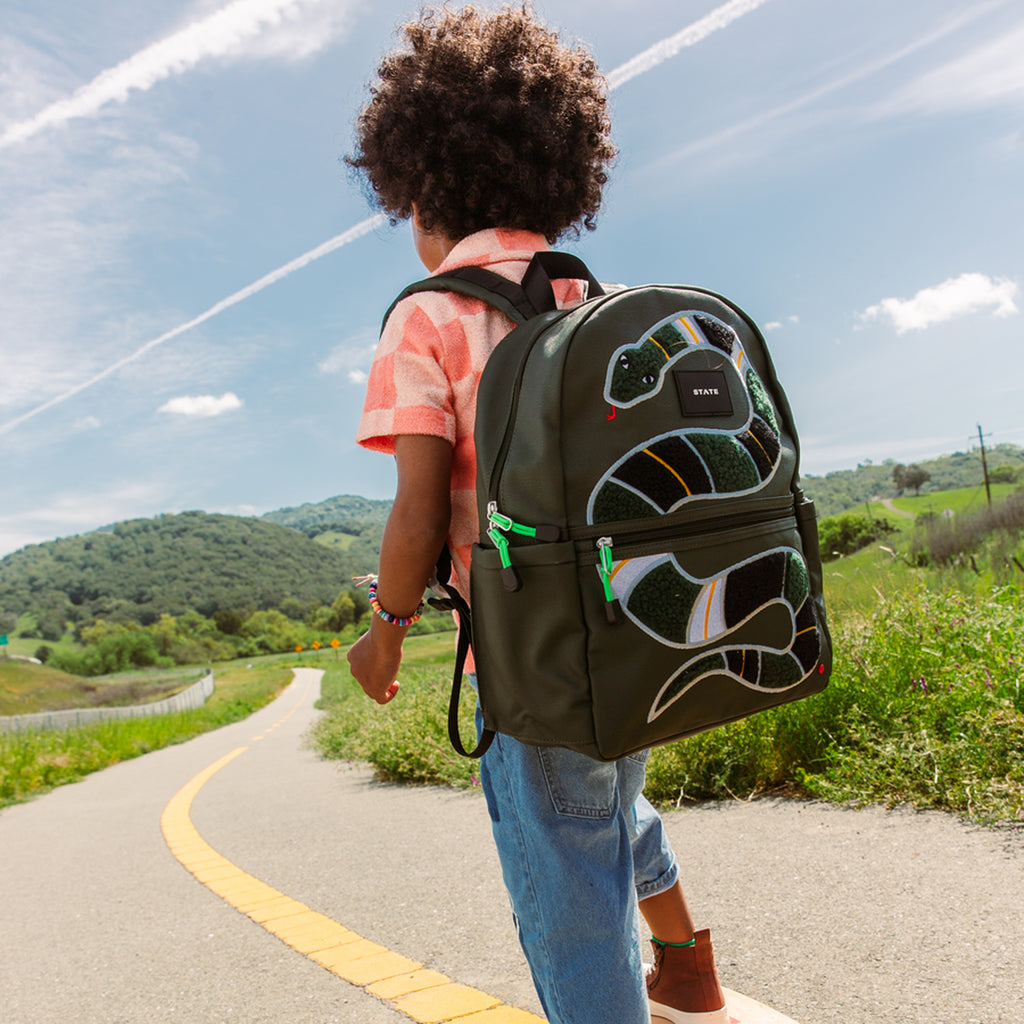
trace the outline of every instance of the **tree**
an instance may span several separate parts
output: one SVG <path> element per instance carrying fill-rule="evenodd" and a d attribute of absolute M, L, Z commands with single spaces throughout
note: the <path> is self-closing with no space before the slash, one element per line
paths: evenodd
<path fill-rule="evenodd" d="M 892 474 L 894 483 L 900 491 L 910 488 L 915 489 L 915 494 L 919 494 L 920 487 L 931 479 L 930 473 L 919 465 L 915 464 L 908 466 L 897 464 L 893 467 Z"/>
<path fill-rule="evenodd" d="M 346 589 L 339 593 L 331 607 L 330 629 L 337 631 L 354 622 L 356 607 L 353 598 L 353 591 Z"/>
<path fill-rule="evenodd" d="M 1012 465 L 998 465 L 990 471 L 989 476 L 990 483 L 995 484 L 1012 484 L 1017 482 L 1020 476 L 1020 470 Z"/>

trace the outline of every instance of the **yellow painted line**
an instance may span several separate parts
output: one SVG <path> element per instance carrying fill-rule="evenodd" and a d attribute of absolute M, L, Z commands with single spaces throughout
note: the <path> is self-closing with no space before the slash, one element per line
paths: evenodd
<path fill-rule="evenodd" d="M 210 890 L 290 946 L 345 981 L 369 993 L 420 1024 L 442 1024 L 453 1020 L 465 1024 L 544 1024 L 543 1020 L 532 1013 L 502 1004 L 500 1000 L 474 988 L 452 982 L 448 977 L 367 939 L 241 870 L 206 843 L 193 825 L 190 814 L 192 802 L 211 777 L 250 748 L 243 746 L 222 757 L 191 779 L 169 802 L 161 817 L 161 827 L 168 846 L 179 862 Z M 298 703 L 277 725 L 293 715 L 305 698 L 305 693 Z"/>

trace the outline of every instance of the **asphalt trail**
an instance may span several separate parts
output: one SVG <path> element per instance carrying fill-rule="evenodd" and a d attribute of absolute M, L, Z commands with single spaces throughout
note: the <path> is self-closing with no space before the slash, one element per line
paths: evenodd
<path fill-rule="evenodd" d="M 298 917 L 283 926 L 295 943 L 248 916 L 195 877 L 186 862 L 201 874 L 204 853 L 179 832 L 185 822 L 230 868 L 222 880 L 244 873 L 309 912 L 428 970 L 440 994 L 445 981 L 487 996 L 492 1006 L 473 1017 L 436 1001 L 410 1006 L 422 1018 L 451 1010 L 469 1024 L 519 1024 L 540 1011 L 515 939 L 481 794 L 379 784 L 361 767 L 322 761 L 305 745 L 320 680 L 302 675 L 279 699 L 250 719 L 118 766 L 0 814 L 0 1019 L 6 1024 L 130 1024 L 166 1021 L 409 1024 L 399 996 L 375 996 L 292 946 L 310 945 L 312 919 Z M 808 1024 L 1024 1022 L 1024 838 L 1017 831 L 973 829 L 946 815 L 761 799 L 691 808 L 666 815 L 698 923 L 712 928 L 723 982 Z M 160 818 L 181 808 L 171 831 L 171 851 Z"/>

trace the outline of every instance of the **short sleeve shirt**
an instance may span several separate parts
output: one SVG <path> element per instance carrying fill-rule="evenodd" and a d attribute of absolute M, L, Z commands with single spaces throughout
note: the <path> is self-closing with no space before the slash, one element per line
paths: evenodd
<path fill-rule="evenodd" d="M 484 364 L 498 343 L 515 325 L 508 317 L 478 299 L 445 292 L 427 292 L 410 295 L 395 307 L 384 330 L 370 371 L 364 408 L 355 440 L 370 450 L 394 454 L 396 436 L 412 434 L 442 437 L 454 447 L 451 484 L 452 512 L 449 543 L 460 591 L 469 599 L 469 572 L 471 549 L 480 531 L 476 501 L 476 455 L 473 440 L 477 390 Z M 434 275 L 465 266 L 480 266 L 520 283 L 534 252 L 549 249 L 544 236 L 520 230 L 488 229 L 459 240 Z M 583 298 L 583 283 L 571 280 L 552 282 L 559 308 L 575 305 Z"/>

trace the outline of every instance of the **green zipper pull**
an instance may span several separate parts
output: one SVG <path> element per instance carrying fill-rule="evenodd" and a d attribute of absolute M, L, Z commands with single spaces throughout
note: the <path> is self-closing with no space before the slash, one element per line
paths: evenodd
<path fill-rule="evenodd" d="M 496 506 L 492 502 L 488 509 L 488 517 L 489 527 L 486 533 L 498 551 L 502 567 L 500 575 L 505 589 L 510 592 L 516 592 L 522 588 L 522 582 L 517 572 L 511 564 L 508 541 L 502 530 L 507 528 L 502 524 L 511 521 L 497 512 Z"/>
<path fill-rule="evenodd" d="M 498 550 L 502 565 L 501 576 L 505 588 L 511 592 L 515 592 L 522 588 L 522 581 L 511 563 L 508 540 L 505 534 L 510 533 L 542 541 L 551 542 L 561 539 L 558 527 L 544 526 L 533 527 L 518 523 L 499 511 L 495 501 L 489 501 L 487 509 L 488 526 L 487 535 Z"/>
<path fill-rule="evenodd" d="M 604 589 L 606 614 L 609 624 L 617 624 L 624 620 L 620 603 L 615 595 L 611 583 L 611 577 L 614 565 L 611 537 L 602 537 L 597 540 L 599 555 L 598 572 Z"/>
<path fill-rule="evenodd" d="M 488 505 L 488 521 L 490 526 L 506 533 L 511 533 L 547 542 L 559 541 L 561 533 L 558 527 L 545 525 L 533 527 L 516 522 L 499 511 L 496 501 L 490 501 Z"/>

